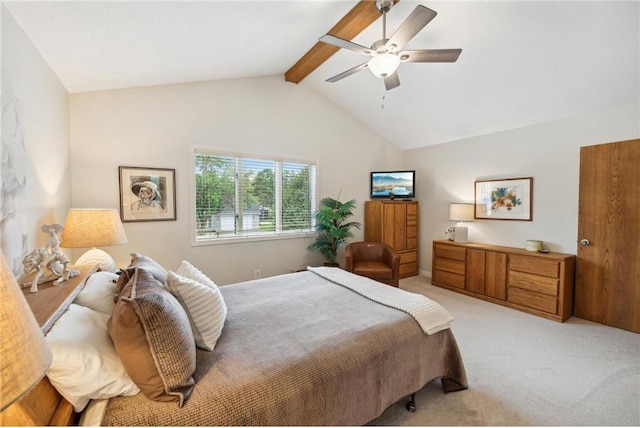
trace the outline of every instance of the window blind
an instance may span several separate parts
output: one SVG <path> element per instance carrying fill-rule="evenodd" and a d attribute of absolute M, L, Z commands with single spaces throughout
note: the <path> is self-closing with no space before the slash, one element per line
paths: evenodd
<path fill-rule="evenodd" d="M 216 240 L 222 238 L 239 238 L 257 236 L 279 235 L 310 232 L 314 230 L 314 213 L 317 205 L 316 194 L 316 163 L 312 161 L 292 160 L 276 158 L 258 158 L 250 156 L 196 150 L 194 155 L 195 183 L 195 207 L 196 241 Z"/>

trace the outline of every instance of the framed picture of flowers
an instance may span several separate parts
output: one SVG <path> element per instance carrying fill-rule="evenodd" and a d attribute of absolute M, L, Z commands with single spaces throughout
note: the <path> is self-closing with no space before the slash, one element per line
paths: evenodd
<path fill-rule="evenodd" d="M 475 181 L 475 209 L 474 218 L 479 219 L 513 220 L 532 221 L 532 197 L 533 177 L 507 179 Z"/>

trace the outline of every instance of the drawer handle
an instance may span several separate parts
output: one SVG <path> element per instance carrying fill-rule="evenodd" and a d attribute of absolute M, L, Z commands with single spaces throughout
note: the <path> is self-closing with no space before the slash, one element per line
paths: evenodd
<path fill-rule="evenodd" d="M 590 241 L 588 239 L 584 239 L 584 238 L 579 241 L 582 246 L 586 246 L 590 245 Z"/>

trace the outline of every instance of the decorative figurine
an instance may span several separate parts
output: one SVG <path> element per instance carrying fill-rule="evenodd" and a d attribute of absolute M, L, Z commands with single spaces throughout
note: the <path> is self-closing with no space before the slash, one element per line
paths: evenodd
<path fill-rule="evenodd" d="M 60 250 L 59 245 L 62 241 L 60 234 L 64 227 L 58 224 L 42 225 L 41 230 L 48 234 L 49 238 L 45 247 L 35 249 L 23 259 L 24 272 L 18 277 L 18 282 L 23 288 L 30 286 L 30 292 L 34 293 L 38 291 L 38 284 L 54 280 L 54 285 L 58 285 L 64 281 L 76 276 L 81 272 L 78 269 L 68 268 L 69 260 Z"/>
<path fill-rule="evenodd" d="M 445 234 L 446 234 L 449 240 L 454 241 L 455 239 L 455 227 L 453 226 L 451 227 L 450 227 L 445 230 Z"/>

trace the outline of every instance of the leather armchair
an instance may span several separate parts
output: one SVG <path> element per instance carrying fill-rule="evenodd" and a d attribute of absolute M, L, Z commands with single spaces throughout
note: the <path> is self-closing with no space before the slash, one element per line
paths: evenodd
<path fill-rule="evenodd" d="M 377 242 L 355 242 L 347 245 L 345 249 L 346 269 L 355 274 L 367 277 L 386 284 L 398 287 L 399 283 L 399 272 L 400 256 L 393 248 L 383 243 Z"/>

